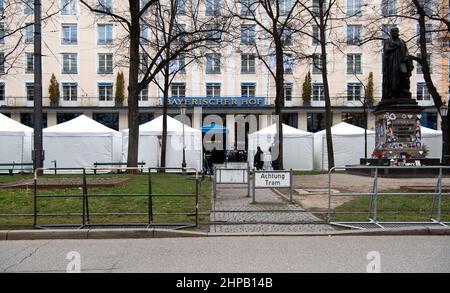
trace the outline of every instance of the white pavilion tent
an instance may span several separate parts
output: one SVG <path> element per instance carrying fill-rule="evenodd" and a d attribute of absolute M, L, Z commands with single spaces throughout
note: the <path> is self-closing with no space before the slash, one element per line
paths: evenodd
<path fill-rule="evenodd" d="M 442 131 L 438 131 L 430 128 L 423 127 L 421 128 L 422 136 L 422 145 L 426 146 L 428 148 L 429 152 L 427 158 L 439 158 L 439 160 L 442 156 Z"/>
<path fill-rule="evenodd" d="M 283 165 L 284 169 L 307 170 L 313 170 L 313 164 L 314 134 L 300 130 L 283 124 Z M 252 166 L 258 145 L 264 153 L 264 170 L 271 170 L 271 162 L 272 160 L 269 149 L 274 143 L 277 131 L 276 128 L 276 124 L 273 125 L 254 133 L 248 135 L 248 159 L 250 166 Z"/>
<path fill-rule="evenodd" d="M 33 129 L 22 124 L 0 113 L 0 163 L 6 164 L 13 163 L 32 163 L 32 143 Z M 21 167 L 17 167 L 13 169 L 21 170 Z"/>
<path fill-rule="evenodd" d="M 45 160 L 44 165 L 47 169 L 53 167 L 52 161 L 56 160 L 58 168 L 71 168 L 92 167 L 95 162 L 102 163 L 106 163 L 121 162 L 122 154 L 121 137 L 121 133 L 105 126 L 100 123 L 93 120 L 84 115 L 82 115 L 69 121 L 47 128 L 43 130 L 43 141 L 45 153 Z"/>
<path fill-rule="evenodd" d="M 145 167 L 160 167 L 161 147 L 163 124 L 163 115 L 149 122 L 139 126 L 139 146 L 138 161 L 146 163 Z M 167 115 L 167 137 L 166 168 L 181 168 L 183 155 L 183 123 Z M 185 150 L 186 162 L 186 167 L 191 168 L 202 169 L 203 161 L 202 155 L 203 151 L 202 144 L 202 132 L 184 124 L 184 132 L 186 151 Z M 124 159 L 126 159 L 128 151 L 128 143 L 129 129 L 123 131 L 123 149 Z"/>
<path fill-rule="evenodd" d="M 360 159 L 365 157 L 365 129 L 343 122 L 331 127 L 333 144 L 335 164 L 336 167 L 344 167 L 347 165 L 360 165 Z M 326 136 L 326 131 L 323 130 L 314 134 L 314 169 L 319 170 L 328 170 L 328 165 L 327 145 Z M 367 130 L 367 145 L 368 157 L 370 158 L 375 146 L 375 132 L 371 130 Z"/>

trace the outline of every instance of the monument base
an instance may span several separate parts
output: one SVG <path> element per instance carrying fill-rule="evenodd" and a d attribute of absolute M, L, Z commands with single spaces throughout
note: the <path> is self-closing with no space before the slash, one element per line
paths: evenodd
<path fill-rule="evenodd" d="M 375 131 L 376 133 L 376 144 L 372 159 L 380 159 L 389 160 L 393 167 L 400 160 L 410 160 L 425 159 L 423 146 L 421 142 L 421 121 L 420 123 L 422 109 L 413 99 L 397 99 L 393 100 L 381 101 L 374 112 L 376 123 Z"/>

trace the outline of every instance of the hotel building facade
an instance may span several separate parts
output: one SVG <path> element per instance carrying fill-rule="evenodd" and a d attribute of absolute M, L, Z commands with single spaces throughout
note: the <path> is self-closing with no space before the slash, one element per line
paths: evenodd
<path fill-rule="evenodd" d="M 48 17 L 43 20 L 43 51 L 44 127 L 52 126 L 84 114 L 116 130 L 127 129 L 127 101 L 122 105 L 115 105 L 115 86 L 117 74 L 122 71 L 127 78 L 127 69 L 119 59 L 119 48 L 115 42 L 125 34 L 119 23 L 91 12 L 76 0 L 43 0 L 43 9 Z M 256 59 L 252 45 L 257 31 L 250 23 L 241 22 L 240 36 L 233 44 L 226 45 L 220 54 L 206 56 L 202 63 L 193 63 L 177 75 L 171 86 L 170 96 L 173 103 L 178 98 L 209 102 L 201 102 L 203 115 L 214 114 L 221 116 L 229 131 L 226 136 L 227 149 L 233 149 L 236 145 L 236 124 L 235 115 L 256 115 L 259 130 L 271 125 L 274 111 L 275 83 L 264 64 Z M 338 50 L 330 46 L 328 54 L 329 81 L 334 125 L 343 121 L 364 127 L 364 116 L 362 101 L 369 74 L 373 74 L 375 106 L 381 97 L 382 77 L 382 39 L 359 45 L 371 16 L 384 13 L 375 10 L 391 9 L 393 13 L 404 0 L 375 0 L 340 0 L 343 12 L 354 16 L 336 26 L 335 34 L 343 39 Z M 28 26 L 18 33 L 8 35 L 13 27 L 34 22 L 32 1 L 19 1 L 18 5 L 5 0 L 0 0 L 3 16 L 0 26 L 0 58 L 4 60 L 0 67 L 0 112 L 26 125 L 33 126 L 33 25 Z M 325 106 L 321 73 L 309 58 L 298 62 L 285 61 L 285 107 L 283 111 L 283 121 L 291 126 L 305 131 L 316 132 L 325 128 Z M 447 97 L 450 90 L 450 55 L 447 48 L 437 45 L 439 38 L 429 33 L 430 59 L 434 83 L 442 96 Z M 415 63 L 416 68 L 411 79 L 411 91 L 413 96 L 424 109 L 422 120 L 423 125 L 435 129 L 440 129 L 439 117 L 428 92 L 419 66 Z M 140 96 L 140 122 L 144 123 L 162 114 L 162 92 L 152 83 Z M 409 39 L 410 54 L 417 54 L 417 44 L 413 37 L 417 31 L 417 23 L 399 18 L 394 22 L 400 29 L 403 39 Z M 61 97 L 57 105 L 51 105 L 48 96 L 48 88 L 53 74 L 59 83 Z M 312 78 L 312 95 L 310 103 L 305 103 L 302 98 L 302 85 L 309 71 Z M 294 41 L 303 43 L 303 48 L 311 55 L 318 51 L 318 45 L 311 38 L 303 37 Z M 209 0 L 202 3 L 205 13 L 212 9 L 221 9 L 220 0 Z M 101 4 L 113 9 L 127 1 L 111 0 L 96 0 Z M 379 35 L 385 37 L 393 22 L 376 23 L 385 30 Z M 193 119 L 192 126 L 198 129 L 203 125 L 201 119 Z M 374 128 L 374 117 L 369 113 L 368 124 L 369 130 Z M 170 107 L 169 113 L 175 115 L 181 111 L 176 107 Z M 311 34 L 315 34 L 317 29 L 311 26 Z M 188 108 L 188 116 L 193 112 Z M 289 0 L 280 1 L 289 4 Z M 12 49 L 19 43 L 18 49 Z"/>

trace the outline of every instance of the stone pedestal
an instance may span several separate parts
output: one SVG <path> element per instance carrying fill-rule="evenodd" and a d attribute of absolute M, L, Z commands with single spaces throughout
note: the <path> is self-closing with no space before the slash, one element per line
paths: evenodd
<path fill-rule="evenodd" d="M 421 121 L 420 123 L 422 108 L 413 100 L 409 98 L 405 104 L 401 101 L 387 102 L 382 102 L 377 108 L 374 113 L 375 117 L 376 143 L 375 149 L 373 155 L 373 159 L 386 159 L 391 161 L 391 165 L 399 165 L 407 160 L 422 159 L 424 158 L 423 146 L 421 140 Z"/>

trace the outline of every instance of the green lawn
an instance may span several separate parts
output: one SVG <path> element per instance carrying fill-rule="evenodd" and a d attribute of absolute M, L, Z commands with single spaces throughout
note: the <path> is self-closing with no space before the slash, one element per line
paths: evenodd
<path fill-rule="evenodd" d="M 430 213 L 433 203 L 433 196 L 419 195 L 409 196 L 398 194 L 399 195 L 389 196 L 380 196 L 377 203 L 378 207 L 377 221 L 417 221 L 421 222 L 430 220 Z M 368 221 L 369 201 L 370 203 L 369 197 L 363 196 L 365 197 L 359 197 L 335 209 L 335 213 L 332 218 L 333 221 L 339 221 L 343 222 L 348 221 Z M 450 199 L 443 197 L 442 203 L 442 218 L 444 222 L 450 222 Z M 437 218 L 437 209 L 435 209 L 434 218 Z M 399 191 L 390 191 L 393 193 Z"/>
<path fill-rule="evenodd" d="M 99 198 L 89 198 L 90 224 L 116 223 L 147 223 L 148 197 L 97 197 Z M 153 202 L 154 223 L 195 223 L 195 197 L 154 197 Z M 54 216 L 39 216 L 39 224 L 81 224 L 82 203 L 82 198 L 40 198 L 38 205 L 40 214 L 58 214 Z M 127 182 L 115 187 L 99 188 L 88 188 L 88 194 L 148 194 L 148 174 L 133 175 L 127 174 L 109 174 L 107 175 L 87 175 L 88 186 L 93 179 L 114 178 L 129 178 Z M 33 214 L 33 188 L 16 190 L 8 189 L 0 189 L 0 214 Z M 152 189 L 154 194 L 195 194 L 195 180 L 179 174 L 152 174 Z M 211 207 L 211 183 L 208 179 L 199 184 L 199 212 L 208 213 Z M 25 216 L 21 217 L 0 217 L 0 229 L 6 229 L 16 226 L 30 228 L 33 223 L 33 217 Z M 47 190 L 39 190 L 39 195 L 62 194 L 82 195 L 81 186 L 76 188 L 55 189 Z M 17 176 L 0 176 L 0 183 L 32 178 L 33 176 L 19 175 Z M 46 175 L 45 178 L 77 178 L 81 181 L 82 175 Z M 142 213 L 142 215 L 127 215 L 119 216 L 106 213 Z M 209 221 L 208 216 L 204 215 L 199 217 L 199 221 Z M 192 215 L 181 215 L 188 213 Z"/>

